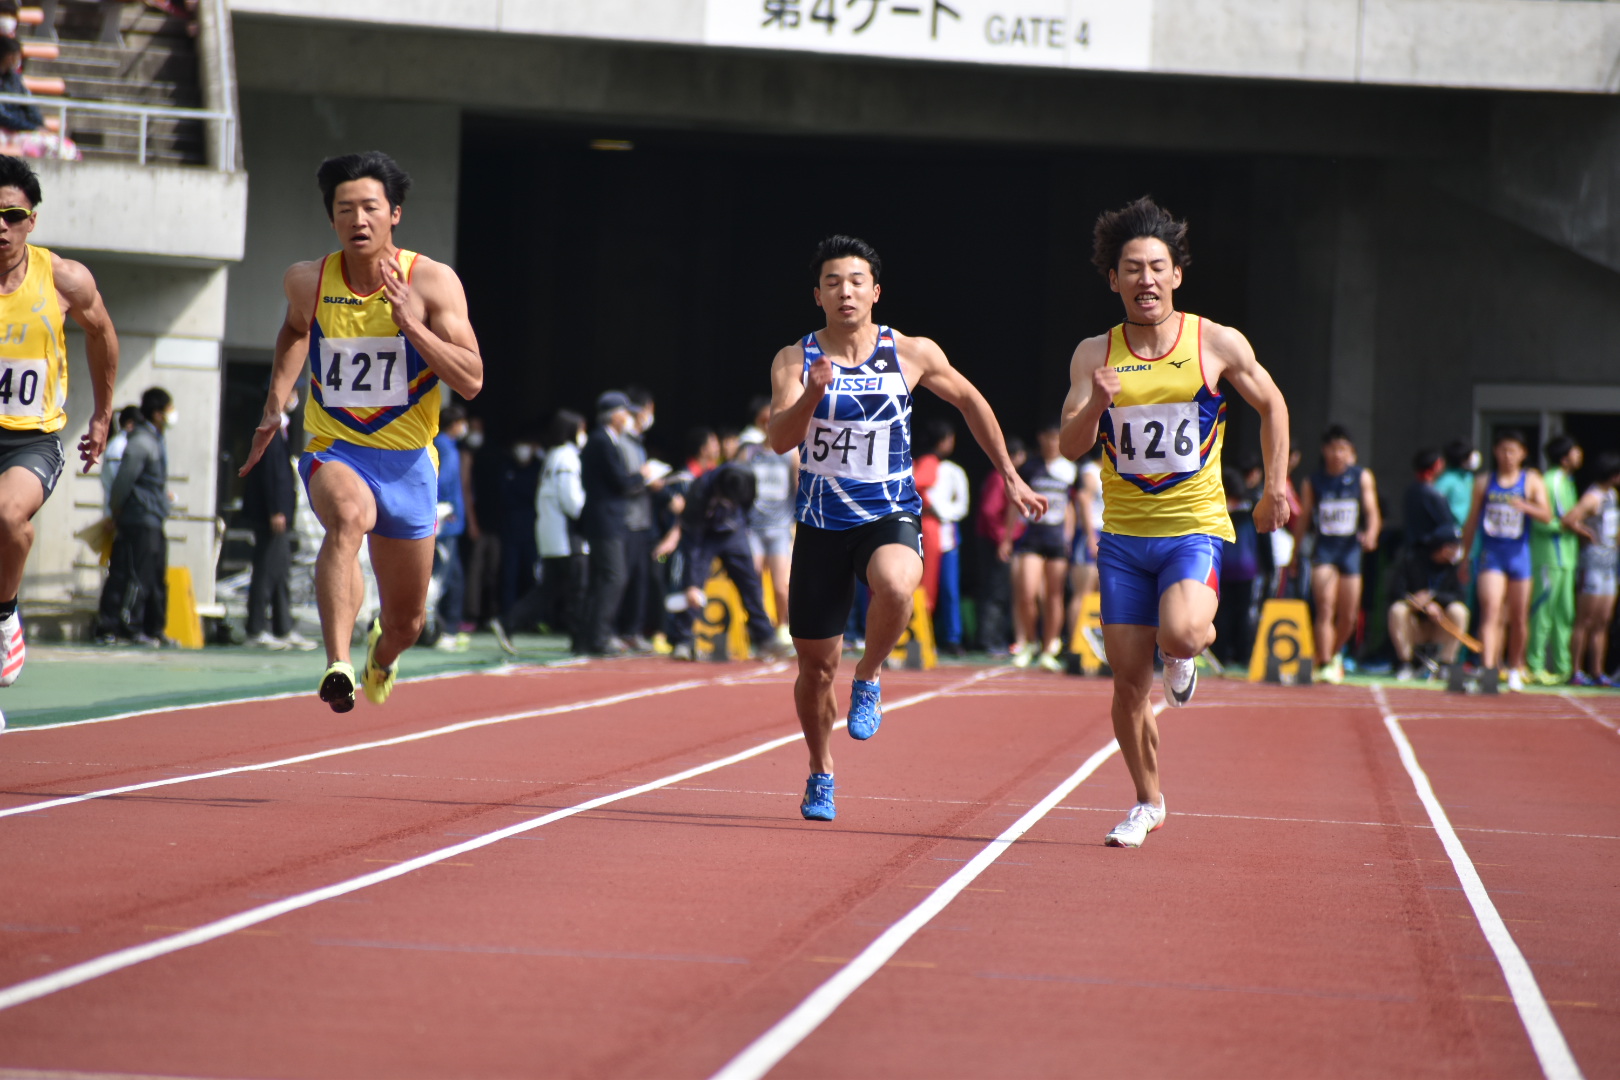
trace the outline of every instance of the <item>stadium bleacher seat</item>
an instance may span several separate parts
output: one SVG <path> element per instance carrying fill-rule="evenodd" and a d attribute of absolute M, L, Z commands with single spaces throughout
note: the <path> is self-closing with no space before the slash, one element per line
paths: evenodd
<path fill-rule="evenodd" d="M 51 76 L 35 76 L 23 75 L 23 82 L 31 94 L 38 96 L 63 96 L 66 92 L 66 84 L 63 78 Z"/>

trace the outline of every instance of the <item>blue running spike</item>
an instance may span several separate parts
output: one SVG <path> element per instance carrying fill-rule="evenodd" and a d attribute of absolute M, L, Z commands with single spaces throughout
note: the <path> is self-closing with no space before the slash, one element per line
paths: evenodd
<path fill-rule="evenodd" d="M 879 729 L 882 717 L 880 686 L 878 682 L 855 679 L 852 684 L 848 722 L 848 729 L 851 736 L 857 740 L 870 739 Z"/>
<path fill-rule="evenodd" d="M 801 803 L 801 814 L 807 820 L 832 821 L 836 815 L 834 800 L 835 785 L 832 774 L 814 773 L 808 778 L 805 795 Z"/>

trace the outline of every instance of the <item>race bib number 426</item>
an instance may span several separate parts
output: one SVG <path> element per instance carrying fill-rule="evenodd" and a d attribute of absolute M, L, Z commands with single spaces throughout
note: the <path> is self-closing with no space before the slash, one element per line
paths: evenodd
<path fill-rule="evenodd" d="M 45 413 L 45 360 L 0 360 L 0 415 L 19 417 L 43 417 Z"/>
<path fill-rule="evenodd" d="M 1116 453 L 1116 470 L 1121 474 L 1161 474 L 1194 472 L 1200 467 L 1198 406 L 1194 401 L 1146 405 L 1114 407 L 1109 410 L 1113 423 Z"/>
<path fill-rule="evenodd" d="M 323 405 L 347 408 L 379 408 L 408 404 L 408 379 L 404 337 L 323 338 L 320 343 L 319 369 L 311 374 L 320 382 Z"/>
<path fill-rule="evenodd" d="M 840 421 L 817 418 L 812 420 L 805 442 L 806 454 L 803 465 L 804 470 L 814 474 L 878 482 L 889 480 L 890 421 Z"/>

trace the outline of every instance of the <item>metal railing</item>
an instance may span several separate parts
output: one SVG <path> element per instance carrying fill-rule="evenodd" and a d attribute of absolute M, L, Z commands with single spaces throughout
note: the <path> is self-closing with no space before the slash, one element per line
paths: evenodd
<path fill-rule="evenodd" d="M 138 164 L 146 165 L 148 138 L 148 126 L 151 119 L 177 119 L 218 122 L 219 170 L 227 172 L 235 172 L 234 135 L 235 116 L 230 113 L 191 108 L 146 105 L 12 94 L 0 94 L 0 103 L 30 105 L 42 111 L 55 110 L 59 119 L 58 136 L 68 136 L 68 110 L 138 117 Z M 65 156 L 66 144 L 61 142 L 58 156 Z"/>

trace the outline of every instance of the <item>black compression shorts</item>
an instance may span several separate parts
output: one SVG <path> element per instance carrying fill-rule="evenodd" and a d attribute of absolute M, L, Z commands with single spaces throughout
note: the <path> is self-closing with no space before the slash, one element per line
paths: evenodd
<path fill-rule="evenodd" d="M 65 460 L 61 442 L 57 434 L 34 431 L 0 430 L 0 473 L 14 467 L 27 469 L 39 479 L 48 500 L 64 468 Z"/>
<path fill-rule="evenodd" d="M 920 527 L 916 513 L 900 512 L 846 530 L 827 530 L 799 523 L 793 545 L 789 592 L 789 626 L 792 637 L 816 641 L 843 635 L 853 600 L 856 579 L 867 584 L 866 569 L 874 550 L 886 544 L 902 544 L 922 555 Z"/>

